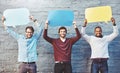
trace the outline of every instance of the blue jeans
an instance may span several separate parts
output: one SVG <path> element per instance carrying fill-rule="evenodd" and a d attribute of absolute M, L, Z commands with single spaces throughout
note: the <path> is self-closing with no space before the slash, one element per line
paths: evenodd
<path fill-rule="evenodd" d="M 108 73 L 108 67 L 107 60 L 103 60 L 97 61 L 99 60 L 93 60 L 91 67 L 91 73 L 100 73 L 98 72 L 103 73 Z"/>

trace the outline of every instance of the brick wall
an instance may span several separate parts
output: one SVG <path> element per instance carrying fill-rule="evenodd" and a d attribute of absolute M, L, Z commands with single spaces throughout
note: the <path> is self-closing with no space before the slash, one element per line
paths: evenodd
<path fill-rule="evenodd" d="M 0 19 L 4 10 L 10 8 L 14 8 L 25 7 L 29 9 L 31 14 L 41 22 L 41 21 L 45 22 L 49 10 L 62 9 L 68 9 L 73 10 L 75 15 L 75 19 L 77 22 L 77 23 L 79 30 L 80 30 L 84 20 L 84 14 L 85 8 L 96 6 L 100 6 L 109 5 L 112 7 L 113 12 L 113 16 L 116 20 L 116 22 L 119 28 L 120 28 L 120 0 L 116 0 L 112 1 L 108 0 L 0 0 Z M 0 50 L 0 73 L 17 73 L 18 68 L 19 64 L 17 61 L 17 41 L 10 36 L 9 35 L 3 28 L 2 25 L 0 25 Z M 91 60 L 89 59 L 91 52 L 89 44 L 83 39 L 81 38 L 79 41 L 74 44 L 72 52 L 72 63 L 73 73 L 90 73 L 90 68 Z M 51 45 L 47 42 L 41 37 L 38 44 L 38 54 L 37 69 L 38 73 L 53 73 L 54 62 L 53 53 L 54 53 Z M 118 37 L 111 42 L 109 46 L 110 58 L 108 62 L 109 68 L 109 73 L 120 73 L 120 47 L 119 49 L 120 45 L 120 34 Z M 109 34 L 112 32 L 112 26 L 111 22 L 110 24 L 99 23 L 101 24 L 89 24 L 87 27 L 87 31 L 86 29 L 87 34 L 92 35 L 93 35 L 93 30 L 95 26 L 100 25 L 103 29 L 103 31 L 104 35 Z M 57 33 L 58 27 L 50 27 L 49 30 L 49 36 L 54 37 L 58 37 Z M 20 26 L 12 29 L 21 34 L 24 34 L 24 30 L 25 26 Z M 71 26 L 66 28 L 68 28 L 68 37 L 74 36 L 75 34 L 74 28 Z M 31 22 L 30 24 L 32 24 Z M 1 24 L 1 21 L 0 23 Z"/>

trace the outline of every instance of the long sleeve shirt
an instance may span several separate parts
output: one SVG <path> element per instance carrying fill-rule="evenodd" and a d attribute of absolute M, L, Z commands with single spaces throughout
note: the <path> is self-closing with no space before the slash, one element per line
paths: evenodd
<path fill-rule="evenodd" d="M 47 36 L 47 29 L 44 30 L 44 34 L 43 35 L 44 39 L 48 41 L 48 42 L 52 44 L 54 51 L 54 57 L 55 61 L 71 61 L 71 52 L 72 46 L 76 41 L 80 39 L 81 35 L 78 29 L 76 27 L 75 31 L 76 29 L 76 34 L 78 34 L 74 37 L 68 38 L 66 38 L 65 42 L 62 42 L 60 38 L 51 38 Z"/>
<path fill-rule="evenodd" d="M 100 38 L 93 36 L 88 36 L 85 32 L 85 27 L 82 27 L 81 31 L 82 35 L 83 38 L 89 43 L 91 47 L 91 53 L 92 51 L 91 56 L 91 58 L 109 58 L 108 47 L 108 43 L 109 45 L 110 41 L 112 41 L 116 36 L 117 38 L 118 32 L 119 34 L 117 26 L 113 26 L 113 33 L 109 35 L 106 35 L 101 38 Z"/>
<path fill-rule="evenodd" d="M 37 42 L 38 40 L 41 35 L 42 31 L 42 27 L 40 25 L 39 27 L 37 26 L 38 31 L 34 33 L 32 37 L 28 39 L 26 39 L 26 36 L 22 35 L 19 34 L 15 32 L 9 28 L 7 27 L 6 29 L 9 34 L 17 40 L 18 44 L 18 62 L 35 62 L 37 59 L 37 50 L 36 52 Z"/>

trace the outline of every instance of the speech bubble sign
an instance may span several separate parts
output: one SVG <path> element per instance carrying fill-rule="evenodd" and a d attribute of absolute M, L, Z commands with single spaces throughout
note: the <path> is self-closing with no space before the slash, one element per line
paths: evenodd
<path fill-rule="evenodd" d="M 97 7 L 94 7 L 85 9 L 85 18 L 87 19 L 88 23 L 95 22 L 104 22 L 102 21 L 106 22 L 110 21 L 112 16 L 112 11 L 110 6 L 101 6 Z"/>
<path fill-rule="evenodd" d="M 49 25 L 52 26 L 68 26 L 72 25 L 72 23 L 74 19 L 74 15 L 73 11 L 69 10 L 52 10 L 54 11 L 49 11 L 48 16 Z"/>
<path fill-rule="evenodd" d="M 26 8 L 18 8 L 16 9 L 7 9 L 3 12 L 3 16 L 6 18 L 5 22 L 4 22 L 6 26 L 14 26 L 12 27 L 19 25 L 24 25 L 29 23 L 30 22 L 29 15 L 30 17 L 30 13 L 28 9 Z"/>

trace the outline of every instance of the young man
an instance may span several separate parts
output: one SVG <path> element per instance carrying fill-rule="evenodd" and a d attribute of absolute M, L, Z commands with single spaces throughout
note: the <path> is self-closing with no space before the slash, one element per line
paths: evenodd
<path fill-rule="evenodd" d="M 3 15 L 2 19 L 2 23 L 6 31 L 17 40 L 18 44 L 18 62 L 22 62 L 21 63 L 19 67 L 19 73 L 37 73 L 37 70 L 36 63 L 35 63 L 37 59 L 37 53 L 36 49 L 37 45 L 37 42 L 41 35 L 42 31 L 41 24 L 39 27 L 36 19 L 33 19 L 33 16 L 30 16 L 30 18 L 32 21 L 36 23 L 36 25 L 35 25 L 38 30 L 35 34 L 34 31 L 34 30 L 32 26 L 27 26 L 25 30 L 26 35 L 24 36 L 25 35 L 21 35 L 8 28 L 8 27 L 4 25 L 4 21 L 8 19 L 3 18 L 5 17 Z"/>
<path fill-rule="evenodd" d="M 75 21 L 73 24 L 76 32 L 76 36 L 75 37 L 67 38 L 66 39 L 67 29 L 64 27 L 60 27 L 58 31 L 58 33 L 60 37 L 58 38 L 52 38 L 47 35 L 48 27 L 48 22 L 47 20 L 45 24 L 44 35 L 43 36 L 45 40 L 46 40 L 53 45 L 54 53 L 55 64 L 54 69 L 54 73 L 72 73 L 71 60 L 71 53 L 72 45 L 77 41 L 80 39 L 81 35 L 77 27 Z"/>
<path fill-rule="evenodd" d="M 113 26 L 113 33 L 109 35 L 104 35 L 103 37 L 102 32 L 102 28 L 99 26 L 95 27 L 94 32 L 95 36 L 89 36 L 85 33 L 85 29 L 87 24 L 87 20 L 85 20 L 85 22 L 81 30 L 82 36 L 86 41 L 90 44 L 92 53 L 91 54 L 91 58 L 93 61 L 92 62 L 91 69 L 91 73 L 100 73 L 98 72 L 103 73 L 108 73 L 108 66 L 107 61 L 109 57 L 108 49 L 108 45 L 116 36 L 117 38 L 118 33 L 118 29 L 116 25 L 115 20 L 116 19 L 112 18 L 111 19 Z"/>

